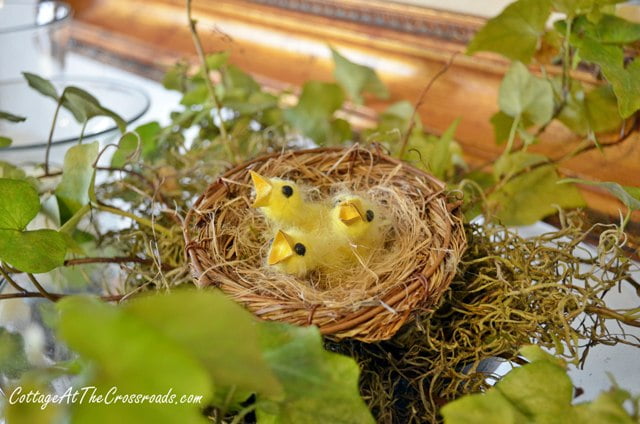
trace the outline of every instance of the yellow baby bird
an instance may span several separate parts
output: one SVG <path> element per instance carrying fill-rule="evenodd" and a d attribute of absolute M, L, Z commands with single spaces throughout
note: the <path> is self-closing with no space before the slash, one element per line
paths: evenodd
<path fill-rule="evenodd" d="M 372 203 L 358 196 L 343 194 L 334 198 L 334 206 L 331 211 L 330 215 L 331 229 L 337 238 L 341 238 L 361 255 L 368 255 L 372 250 L 381 246 L 383 241 L 384 231 L 383 232 L 384 221 L 377 209 Z"/>
<path fill-rule="evenodd" d="M 293 229 L 286 232 L 282 230 L 278 230 L 271 245 L 267 260 L 267 264 L 275 268 L 284 273 L 301 277 L 323 265 L 324 251 L 324 247 L 320 240 L 310 234 L 297 230 Z"/>
<path fill-rule="evenodd" d="M 291 181 L 275 178 L 266 178 L 255 172 L 250 171 L 256 195 L 253 207 L 260 208 L 266 217 L 275 225 L 286 229 L 295 228 L 306 230 L 316 229 L 325 214 L 322 205 L 304 201 L 303 192 L 297 184 Z"/>

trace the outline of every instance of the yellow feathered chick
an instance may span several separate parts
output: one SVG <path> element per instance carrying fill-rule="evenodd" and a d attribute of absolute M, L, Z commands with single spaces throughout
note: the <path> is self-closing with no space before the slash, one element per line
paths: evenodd
<path fill-rule="evenodd" d="M 367 255 L 374 249 L 381 247 L 384 235 L 384 221 L 378 210 L 373 203 L 355 195 L 347 194 L 342 194 L 334 198 L 334 205 L 330 214 L 330 224 L 331 230 L 335 237 L 339 239 L 342 238 L 351 249 L 355 248 L 357 253 L 361 255 Z"/>
<path fill-rule="evenodd" d="M 301 277 L 314 270 L 322 267 L 326 258 L 326 249 L 317 233 L 308 233 L 294 229 L 285 231 L 281 230 L 277 231 L 270 248 L 267 260 L 267 264 L 275 268 L 284 273 L 294 275 Z"/>
<path fill-rule="evenodd" d="M 275 178 L 266 178 L 255 172 L 250 171 L 256 194 L 255 200 L 252 206 L 261 209 L 264 214 L 274 225 L 285 229 L 296 228 L 309 231 L 317 229 L 321 222 L 325 220 L 326 212 L 322 205 L 305 201 L 303 192 L 297 184 L 291 181 Z"/>

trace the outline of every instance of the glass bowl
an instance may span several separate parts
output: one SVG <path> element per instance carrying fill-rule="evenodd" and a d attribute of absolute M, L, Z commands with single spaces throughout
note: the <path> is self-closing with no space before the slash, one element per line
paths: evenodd
<path fill-rule="evenodd" d="M 4 80 L 21 77 L 21 72 L 27 71 L 46 76 L 59 75 L 63 70 L 70 33 L 70 24 L 72 20 L 72 9 L 68 4 L 58 1 L 48 1 L 0 0 L 0 59 L 0 80 Z"/>
<path fill-rule="evenodd" d="M 25 79 L 0 82 L 0 110 L 28 118 L 24 122 L 16 123 L 0 120 L 0 135 L 11 138 L 14 142 L 8 147 L 0 148 L 0 160 L 18 164 L 43 163 L 48 137 L 57 103 L 53 99 L 46 97 L 29 87 Z M 74 77 L 67 76 L 50 79 L 60 95 L 65 87 L 71 85 L 84 89 L 98 99 L 101 104 L 117 113 L 129 124 L 141 117 L 149 108 L 150 100 L 146 92 L 128 83 L 100 78 Z M 82 125 L 76 121 L 71 113 L 62 107 L 56 121 L 51 148 L 50 163 L 60 165 L 68 148 L 78 141 Z M 103 145 L 118 133 L 116 124 L 111 118 L 99 116 L 89 120 L 84 133 L 84 142 L 99 140 Z"/>

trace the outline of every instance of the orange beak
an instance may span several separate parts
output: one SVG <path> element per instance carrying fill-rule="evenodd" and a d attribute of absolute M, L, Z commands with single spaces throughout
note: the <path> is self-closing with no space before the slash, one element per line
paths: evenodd
<path fill-rule="evenodd" d="M 338 217 L 345 225 L 349 226 L 359 221 L 364 221 L 365 217 L 361 201 L 357 199 L 343 202 L 338 206 L 339 210 Z"/>
<path fill-rule="evenodd" d="M 279 229 L 276 234 L 270 250 L 269 255 L 267 261 L 268 265 L 274 265 L 285 260 L 294 255 L 294 251 L 293 247 L 295 243 L 291 238 L 291 237 L 284 232 Z"/>
<path fill-rule="evenodd" d="M 249 171 L 254 185 L 256 196 L 254 203 L 251 205 L 255 208 L 263 207 L 268 205 L 269 196 L 272 190 L 272 184 L 266 179 L 259 174 L 253 171 Z"/>

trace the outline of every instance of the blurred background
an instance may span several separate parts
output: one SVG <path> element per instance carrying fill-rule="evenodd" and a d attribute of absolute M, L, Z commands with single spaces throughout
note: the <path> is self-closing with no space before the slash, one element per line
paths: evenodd
<path fill-rule="evenodd" d="M 333 66 L 329 46 L 336 48 L 349 59 L 375 68 L 391 92 L 388 99 L 367 98 L 364 106 L 347 107 L 352 122 L 363 128 L 371 124 L 373 116 L 399 100 L 414 102 L 428 81 L 456 54 L 452 67 L 432 88 L 419 112 L 426 129 L 440 135 L 458 116 L 463 118 L 456 135 L 471 166 L 481 165 L 496 159 L 502 148 L 495 143 L 490 118 L 497 110 L 498 87 L 509 63 L 497 55 L 484 52 L 471 57 L 464 54 L 468 42 L 488 17 L 497 14 L 510 1 L 496 0 L 478 2 L 465 0 L 443 2 L 434 0 L 373 1 L 369 0 L 202 0 L 193 2 L 193 10 L 206 51 L 229 50 L 231 63 L 250 73 L 262 84 L 275 88 L 290 88 L 294 91 L 307 80 L 332 81 Z M 126 0 L 70 0 L 75 14 L 71 32 L 71 51 L 158 81 L 167 67 L 183 57 L 195 64 L 195 53 L 187 26 L 183 0 L 144 0 L 133 3 Z M 635 148 L 637 140 L 633 137 L 626 142 L 607 149 L 605 156 L 596 150 L 565 162 L 562 170 L 566 175 L 603 181 L 615 181 L 625 185 L 640 186 L 640 151 Z M 553 124 L 545 132 L 540 143 L 531 149 L 553 158 L 574 150 L 578 140 L 562 125 Z M 617 219 L 618 204 L 607 194 L 595 187 L 584 187 L 583 192 L 592 209 L 603 217 L 611 216 Z M 598 84 L 592 73 L 578 70 L 575 77 L 587 84 Z M 630 16 L 638 10 L 637 4 L 629 2 L 618 6 L 619 12 Z M 551 66 L 549 71 L 556 74 L 560 68 Z M 68 73 L 75 70 L 67 66 Z"/>

